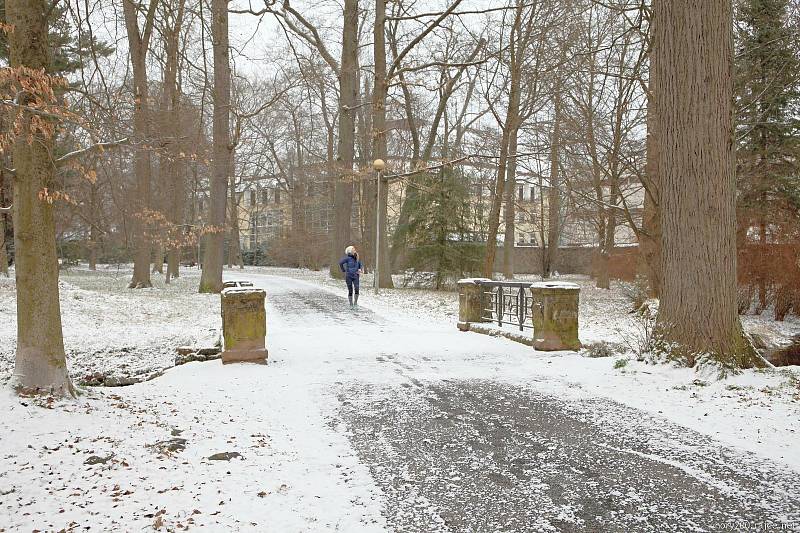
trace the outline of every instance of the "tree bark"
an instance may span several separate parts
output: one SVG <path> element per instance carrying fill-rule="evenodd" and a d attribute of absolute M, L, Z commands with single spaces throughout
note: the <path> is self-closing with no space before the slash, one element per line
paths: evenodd
<path fill-rule="evenodd" d="M 658 148 L 659 143 L 656 139 L 654 94 L 651 89 L 648 93 L 648 105 L 645 172 L 646 181 L 641 237 L 639 242 L 642 267 L 648 283 L 648 296 L 658 298 L 660 294 L 661 280 L 661 234 L 659 209 Z"/>
<path fill-rule="evenodd" d="M 751 344 L 745 339 L 737 312 L 734 150 L 732 110 L 732 0 L 660 0 L 654 3 L 652 75 L 656 104 L 662 238 L 662 287 L 657 326 L 659 345 L 665 356 L 692 366 L 699 363 L 717 365 L 724 369 L 754 366 L 758 360 Z"/>
<path fill-rule="evenodd" d="M 240 235 L 239 212 L 239 200 L 236 195 L 235 172 L 235 156 L 230 158 L 231 167 L 230 176 L 230 190 L 229 195 L 230 215 L 228 250 L 228 267 L 231 268 L 236 265 L 243 269 L 243 260 L 241 250 Z"/>
<path fill-rule="evenodd" d="M 166 201 L 168 206 L 166 217 L 170 225 L 167 247 L 167 263 L 165 282 L 169 283 L 171 279 L 179 277 L 180 255 L 181 246 L 185 188 L 184 179 L 185 164 L 181 161 L 180 148 L 182 144 L 179 140 L 181 133 L 180 123 L 181 119 L 180 106 L 181 95 L 178 80 L 180 35 L 183 24 L 185 0 L 179 0 L 176 11 L 169 10 L 174 16 L 165 36 L 165 64 L 163 80 L 163 120 L 161 129 L 167 141 L 166 157 L 162 158 L 162 173 L 167 190 Z"/>
<path fill-rule="evenodd" d="M 516 211 L 515 206 L 516 178 L 516 170 L 517 162 L 516 155 L 518 143 L 518 128 L 516 128 L 510 133 L 509 146 L 509 158 L 507 166 L 506 191 L 506 202 L 504 215 L 505 227 L 503 253 L 503 270 L 504 278 L 509 280 L 514 278 L 514 265 L 513 261 L 515 244 L 515 223 Z"/>
<path fill-rule="evenodd" d="M 386 0 L 375 0 L 374 52 L 375 74 L 373 97 L 373 114 L 372 118 L 373 132 L 373 150 L 374 158 L 386 161 L 387 157 L 386 122 L 386 101 L 388 94 L 385 36 L 385 20 Z M 392 271 L 389 254 L 387 227 L 388 193 L 389 185 L 385 180 L 380 188 L 380 194 L 376 201 L 380 211 L 380 217 L 377 230 L 380 236 L 378 253 L 380 267 L 378 284 L 379 288 L 393 288 Z"/>
<path fill-rule="evenodd" d="M 549 278 L 556 264 L 561 230 L 560 225 L 560 184 L 559 184 L 561 128 L 561 98 L 558 92 L 561 88 L 559 84 L 554 100 L 554 121 L 551 140 L 550 161 L 550 175 L 548 181 L 548 206 L 547 241 L 546 246 L 543 250 L 543 269 L 542 276 Z"/>
<path fill-rule="evenodd" d="M 353 170 L 355 139 L 355 117 L 358 87 L 357 64 L 358 42 L 358 0 L 345 0 L 343 18 L 343 43 L 339 78 L 340 92 L 339 133 L 337 151 L 338 176 L 334 186 L 334 219 L 329 270 L 332 277 L 342 278 L 342 274 L 337 263 L 347 246 L 351 244 L 351 220 L 353 204 Z"/>
<path fill-rule="evenodd" d="M 511 134 L 518 125 L 521 94 L 521 57 L 524 50 L 518 47 L 522 20 L 522 6 L 518 3 L 515 13 L 515 17 L 509 42 L 509 62 L 510 78 L 509 101 L 504 124 L 502 126 L 502 133 L 500 151 L 493 198 L 489 215 L 487 241 L 483 270 L 483 276 L 487 278 L 493 278 L 495 260 L 497 248 L 497 235 L 499 227 L 501 206 L 504 196 L 509 149 Z"/>
<path fill-rule="evenodd" d="M 9 277 L 8 262 L 8 257 L 6 247 L 7 215 L 6 213 L 0 213 L 0 271 L 5 277 Z M 5 156 L 0 159 L 0 182 L 0 207 L 4 207 L 7 205 L 5 191 L 5 173 L 4 169 L 5 165 Z"/>
<path fill-rule="evenodd" d="M 224 245 L 226 206 L 226 195 L 231 163 L 232 148 L 230 137 L 230 73 L 228 19 L 227 0 L 212 0 L 212 39 L 214 70 L 214 82 L 213 139 L 212 143 L 213 159 L 208 219 L 209 223 L 208 232 L 205 237 L 205 246 L 199 292 L 219 293 L 222 288 L 222 276 L 224 260 Z"/>
<path fill-rule="evenodd" d="M 140 34 L 137 9 L 132 0 L 123 0 L 123 11 L 129 44 L 134 86 L 134 137 L 140 145 L 134 152 L 134 169 L 137 181 L 136 201 L 134 207 L 133 228 L 135 252 L 133 274 L 128 288 L 142 288 L 151 287 L 150 271 L 151 243 L 146 230 L 151 198 L 151 154 L 145 144 L 149 137 L 149 92 L 146 67 L 146 57 L 153 25 L 157 0 L 151 0 L 146 19 L 144 31 Z"/>
<path fill-rule="evenodd" d="M 67 371 L 61 324 L 58 279 L 58 261 L 56 249 L 53 205 L 41 197 L 42 192 L 53 185 L 54 167 L 51 157 L 54 145 L 52 136 L 31 129 L 32 114 L 22 114 L 23 129 L 14 141 L 12 152 L 16 171 L 14 194 L 14 227 L 17 299 L 17 342 L 15 366 L 10 386 L 20 393 L 42 392 L 74 396 L 75 392 Z M 8 34 L 9 46 L 9 61 L 11 68 L 25 67 L 46 72 L 49 68 L 47 6 L 45 0 L 6 0 L 6 20 L 16 29 Z M 24 104 L 35 105 L 41 96 L 29 93 L 23 97 Z"/>

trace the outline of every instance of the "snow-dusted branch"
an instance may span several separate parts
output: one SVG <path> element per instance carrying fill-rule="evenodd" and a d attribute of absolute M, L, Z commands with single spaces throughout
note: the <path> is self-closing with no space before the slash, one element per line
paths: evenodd
<path fill-rule="evenodd" d="M 55 160 L 55 165 L 62 165 L 67 162 L 84 155 L 98 151 L 102 152 L 107 149 L 114 148 L 129 144 L 130 138 L 127 137 L 116 141 L 104 142 L 97 143 L 81 149 L 70 152 Z"/>

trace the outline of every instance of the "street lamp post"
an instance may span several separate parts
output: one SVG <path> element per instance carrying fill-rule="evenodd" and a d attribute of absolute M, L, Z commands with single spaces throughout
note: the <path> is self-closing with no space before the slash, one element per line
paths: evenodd
<path fill-rule="evenodd" d="M 381 246 L 380 241 L 382 214 L 382 192 L 383 180 L 382 173 L 385 168 L 385 162 L 381 159 L 376 159 L 373 163 L 373 168 L 376 172 L 377 184 L 377 197 L 376 220 L 375 251 L 374 286 L 374 291 L 376 295 L 379 293 L 380 275 L 380 255 Z"/>

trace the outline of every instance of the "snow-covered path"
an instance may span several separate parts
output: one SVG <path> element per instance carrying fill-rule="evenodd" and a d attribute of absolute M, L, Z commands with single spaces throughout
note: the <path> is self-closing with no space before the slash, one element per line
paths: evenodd
<path fill-rule="evenodd" d="M 796 470 L 725 447 L 716 441 L 655 416 L 589 394 L 574 395 L 567 383 L 520 370 L 534 357 L 557 366 L 559 355 L 532 354 L 531 348 L 505 340 L 457 331 L 451 324 L 416 319 L 364 297 L 367 307 L 351 313 L 343 293 L 333 294 L 311 283 L 249 272 L 241 275 L 267 290 L 269 364 L 264 367 L 244 365 L 223 366 L 217 361 L 184 365 L 153 381 L 119 389 L 94 389 L 80 401 L 47 411 L 10 396 L 0 397 L 0 410 L 8 415 L 0 422 L 0 530 L 63 529 L 137 530 L 155 525 L 174 530 L 203 528 L 210 531 L 749 531 L 761 525 L 800 527 L 800 484 Z M 209 459 L 224 451 L 242 455 L 229 461 Z"/>

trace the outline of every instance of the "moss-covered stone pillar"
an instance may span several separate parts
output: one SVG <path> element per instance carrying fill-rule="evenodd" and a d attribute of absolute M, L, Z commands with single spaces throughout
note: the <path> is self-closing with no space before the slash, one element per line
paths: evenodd
<path fill-rule="evenodd" d="M 480 278 L 470 278 L 458 280 L 459 304 L 459 314 L 458 329 L 464 331 L 468 331 L 470 322 L 483 322 L 487 320 L 482 318 L 483 306 L 483 292 L 484 288 L 479 284 L 483 281 L 489 281 L 491 280 Z"/>
<path fill-rule="evenodd" d="M 260 289 L 244 288 L 225 288 L 221 294 L 221 304 L 223 328 L 224 348 L 222 355 L 223 364 L 238 362 L 248 362 L 265 364 L 268 352 L 265 347 L 266 326 L 265 291 Z"/>
<path fill-rule="evenodd" d="M 531 291 L 533 300 L 534 348 L 542 351 L 575 350 L 580 349 L 581 345 L 578 336 L 578 320 L 579 286 L 573 283 L 557 282 L 538 282 L 531 285 Z"/>

